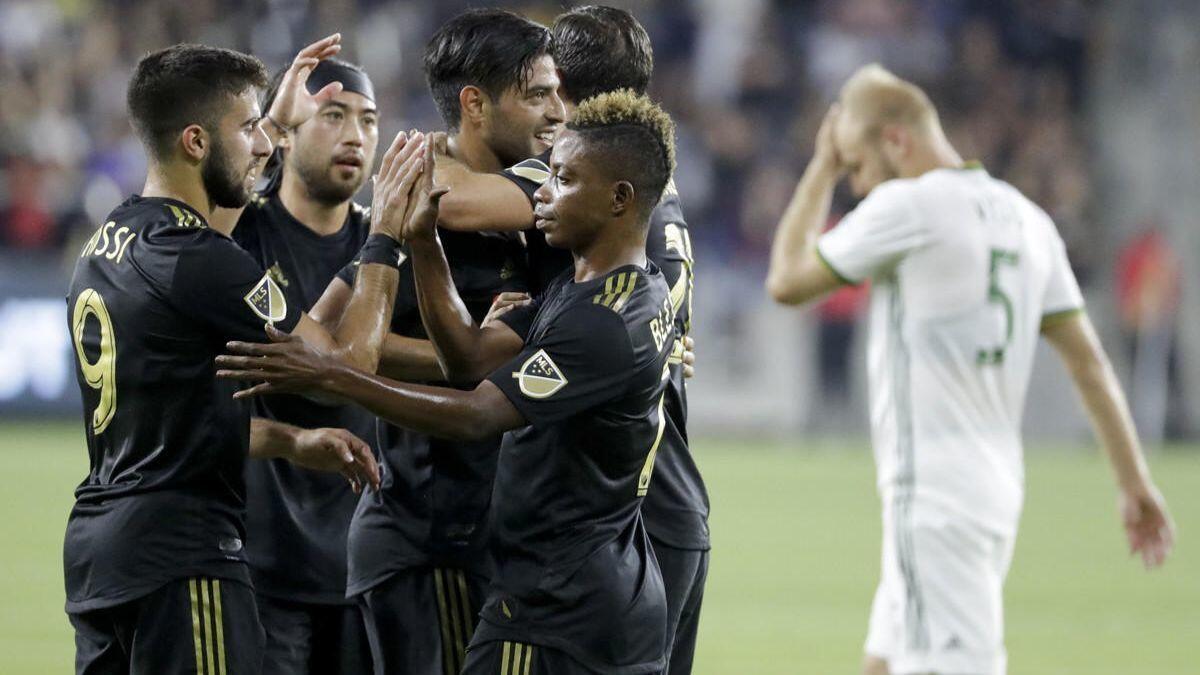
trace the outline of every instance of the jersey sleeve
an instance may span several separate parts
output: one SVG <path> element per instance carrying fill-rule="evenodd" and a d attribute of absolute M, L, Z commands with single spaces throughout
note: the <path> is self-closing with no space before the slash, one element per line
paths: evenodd
<path fill-rule="evenodd" d="M 605 307 L 590 304 L 576 306 L 561 313 L 537 340 L 527 340 L 524 351 L 487 378 L 496 385 L 532 425 L 549 424 L 598 406 L 623 394 L 632 378 L 634 367 L 634 352 L 623 319 Z"/>
<path fill-rule="evenodd" d="M 231 239 L 210 231 L 198 232 L 195 240 L 181 249 L 168 292 L 174 303 L 209 328 L 219 340 L 266 341 L 265 324 L 270 323 L 280 330 L 290 332 L 301 318 L 302 308 L 288 303 L 285 295 L 275 281 L 243 250 Z"/>
<path fill-rule="evenodd" d="M 876 188 L 832 229 L 821 236 L 817 246 L 817 254 L 838 278 L 845 282 L 856 284 L 894 267 L 905 255 L 924 244 L 928 239 L 927 223 L 916 213 L 908 188 L 902 184 L 885 184 Z"/>
<path fill-rule="evenodd" d="M 503 170 L 498 174 L 513 182 L 525 193 L 531 204 L 534 202 L 534 194 L 549 176 L 549 150 L 539 156 L 525 160 Z"/>
<path fill-rule="evenodd" d="M 1058 315 L 1064 315 L 1081 310 L 1084 305 L 1082 294 L 1068 259 L 1064 242 L 1051 225 L 1052 240 L 1051 245 L 1052 250 L 1049 277 L 1042 304 L 1042 313 L 1044 318 L 1052 318 Z"/>

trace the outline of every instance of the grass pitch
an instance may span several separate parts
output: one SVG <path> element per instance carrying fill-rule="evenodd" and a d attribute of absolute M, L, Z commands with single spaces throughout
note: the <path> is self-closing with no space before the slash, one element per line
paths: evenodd
<path fill-rule="evenodd" d="M 701 442 L 695 450 L 712 491 L 714 550 L 704 606 L 696 669 L 698 675 L 857 673 L 868 610 L 877 577 L 880 527 L 871 460 L 865 443 L 806 445 L 803 439 L 789 445 L 728 441 Z M 1155 455 L 1150 462 L 1181 531 L 1177 549 L 1165 569 L 1149 574 L 1127 556 L 1117 519 L 1111 478 L 1101 457 L 1081 449 L 1032 447 L 1028 451 L 1028 493 L 1025 513 L 1006 592 L 1010 670 L 1014 675 L 1181 675 L 1200 671 L 1196 663 L 1200 638 L 1200 545 L 1194 537 L 1200 522 L 1200 448 L 1178 448 Z M 73 635 L 63 610 L 61 543 L 73 488 L 87 470 L 79 423 L 0 423 L 0 542 L 4 542 L 0 576 L 0 674 L 17 675 L 72 672 Z"/>

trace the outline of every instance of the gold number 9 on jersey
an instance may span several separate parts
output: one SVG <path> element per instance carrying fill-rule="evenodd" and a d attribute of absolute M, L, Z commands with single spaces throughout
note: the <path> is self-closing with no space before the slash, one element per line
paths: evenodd
<path fill-rule="evenodd" d="M 75 349 L 79 359 L 82 374 L 88 385 L 100 391 L 99 401 L 93 413 L 92 422 L 94 433 L 98 435 L 104 431 L 112 420 L 116 410 L 116 354 L 114 329 L 107 307 L 98 292 L 89 288 L 80 293 L 75 302 L 72 317 L 72 329 Z M 95 316 L 99 324 L 100 346 L 98 359 L 90 363 L 83 347 L 83 334 L 88 315 Z"/>

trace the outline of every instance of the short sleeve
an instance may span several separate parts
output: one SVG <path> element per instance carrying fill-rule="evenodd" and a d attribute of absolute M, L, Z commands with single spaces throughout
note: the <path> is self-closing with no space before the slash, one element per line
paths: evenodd
<path fill-rule="evenodd" d="M 300 319 L 302 308 L 290 304 L 275 280 L 256 263 L 252 257 L 232 240 L 212 231 L 203 231 L 181 250 L 169 291 L 172 301 L 190 316 L 197 318 L 221 340 L 266 341 L 265 327 L 268 322 L 284 332 L 290 332 Z"/>
<path fill-rule="evenodd" d="M 534 202 L 534 192 L 548 179 L 550 171 L 548 166 L 549 156 L 549 150 L 541 156 L 525 160 L 503 170 L 498 174 L 513 182 L 525 193 L 531 204 Z"/>
<path fill-rule="evenodd" d="M 526 342 L 524 350 L 515 358 L 487 378 L 499 387 L 531 425 L 554 423 L 605 403 L 622 395 L 628 388 L 634 368 L 634 354 L 623 319 L 617 314 L 600 305 L 576 305 L 560 314 L 538 339 Z"/>
<path fill-rule="evenodd" d="M 925 244 L 928 238 L 927 225 L 914 209 L 908 187 L 904 184 L 885 184 L 876 188 L 832 229 L 821 236 L 818 242 L 817 253 L 834 274 L 844 282 L 856 284 L 892 268 L 908 253 Z"/>
<path fill-rule="evenodd" d="M 1058 233 L 1051 227 L 1052 232 L 1050 271 L 1042 305 L 1043 318 L 1078 311 L 1084 307 L 1083 297 L 1067 256 L 1065 245 Z"/>

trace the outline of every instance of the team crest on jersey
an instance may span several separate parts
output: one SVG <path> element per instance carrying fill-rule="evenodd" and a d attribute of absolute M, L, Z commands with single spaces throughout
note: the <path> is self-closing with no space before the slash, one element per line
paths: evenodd
<path fill-rule="evenodd" d="M 284 295 L 268 271 L 243 299 L 256 315 L 264 320 L 272 323 L 284 319 L 287 314 L 287 307 Z"/>
<path fill-rule="evenodd" d="M 521 392 L 528 397 L 538 399 L 548 398 L 564 387 L 568 382 L 558 367 L 544 350 L 539 350 L 524 363 L 519 371 L 512 374 L 518 381 Z"/>

